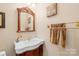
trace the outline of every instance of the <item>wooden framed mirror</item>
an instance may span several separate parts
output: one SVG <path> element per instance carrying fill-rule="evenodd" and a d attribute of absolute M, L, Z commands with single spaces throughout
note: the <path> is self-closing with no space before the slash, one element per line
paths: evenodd
<path fill-rule="evenodd" d="M 18 14 L 18 31 L 16 32 L 31 32 L 35 31 L 35 14 L 34 13 L 30 8 L 26 7 L 21 7 L 23 8 L 17 8 Z"/>

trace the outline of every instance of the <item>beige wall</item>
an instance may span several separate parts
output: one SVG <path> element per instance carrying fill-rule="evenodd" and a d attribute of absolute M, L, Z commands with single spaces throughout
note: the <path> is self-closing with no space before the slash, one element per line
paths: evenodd
<path fill-rule="evenodd" d="M 43 48 L 45 48 L 44 52 L 45 50 L 44 55 L 48 54 L 46 55 L 70 55 L 69 53 L 71 52 L 67 52 L 65 51 L 71 51 L 72 50 L 74 52 L 73 50 L 77 50 L 79 49 L 78 46 L 79 45 L 78 43 L 79 35 L 78 37 L 79 33 L 78 35 L 79 30 L 77 29 L 71 30 L 73 29 L 68 29 L 67 36 L 67 48 L 63 49 L 59 46 L 54 45 L 50 43 L 49 38 L 50 37 L 49 34 L 49 29 L 47 29 L 47 25 L 51 23 L 51 24 L 56 23 L 68 22 L 79 21 L 79 16 L 78 18 L 79 13 L 78 9 L 79 11 L 79 4 L 58 4 L 58 8 L 56 9 L 58 9 L 57 13 L 58 11 L 57 15 L 49 18 L 46 17 L 46 6 L 49 4 L 39 4 L 40 7 L 39 7 L 37 11 L 38 12 L 37 15 L 38 13 L 37 18 L 38 18 L 37 21 L 37 25 L 38 23 L 37 28 L 38 30 L 37 31 L 39 36 L 45 39 L 45 47 Z M 78 50 L 77 53 L 76 54 L 72 54 L 72 52 L 71 55 L 78 55 L 79 55 Z"/>
<path fill-rule="evenodd" d="M 74 49 L 78 52 L 77 53 L 73 55 L 79 55 L 78 49 L 79 49 L 78 47 L 79 43 L 78 44 L 79 39 L 78 41 L 79 37 L 78 35 L 79 30 L 75 29 L 75 30 L 70 29 L 72 30 L 68 30 L 67 35 L 67 48 L 66 48 L 64 49 L 59 46 L 57 46 L 53 44 L 50 43 L 49 39 L 50 35 L 49 30 L 47 27 L 48 24 L 55 23 L 64 22 L 79 21 L 79 4 L 58 4 L 58 8 L 56 9 L 58 9 L 57 13 L 58 11 L 57 15 L 49 18 L 46 17 L 46 6 L 49 4 L 36 4 L 36 6 L 33 5 L 33 6 L 25 4 L 0 4 L 0 11 L 5 12 L 6 14 L 6 20 L 5 18 L 6 24 L 6 28 L 2 29 L 0 29 L 0 51 L 5 50 L 7 53 L 7 55 L 15 55 L 14 44 L 13 44 L 14 42 L 17 38 L 18 34 L 22 34 L 25 39 L 29 39 L 35 36 L 37 36 L 44 39 L 45 40 L 44 51 L 44 55 L 67 55 L 65 54 L 70 55 L 68 51 L 66 54 L 66 50 L 68 49 L 70 52 L 73 48 Z M 17 13 L 16 8 L 20 7 L 24 7 L 22 6 L 28 6 L 35 12 L 36 16 L 36 32 L 29 33 L 29 32 L 22 33 L 18 33 L 16 32 L 17 30 Z"/>

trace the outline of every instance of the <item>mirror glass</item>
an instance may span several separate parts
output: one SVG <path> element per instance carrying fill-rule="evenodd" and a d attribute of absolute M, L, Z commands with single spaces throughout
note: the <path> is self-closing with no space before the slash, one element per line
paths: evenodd
<path fill-rule="evenodd" d="M 35 15 L 32 11 L 31 9 L 30 11 L 30 9 L 26 7 L 27 8 L 20 8 L 16 9 L 18 10 L 18 32 L 26 32 L 24 31 L 30 32 L 35 31 Z"/>

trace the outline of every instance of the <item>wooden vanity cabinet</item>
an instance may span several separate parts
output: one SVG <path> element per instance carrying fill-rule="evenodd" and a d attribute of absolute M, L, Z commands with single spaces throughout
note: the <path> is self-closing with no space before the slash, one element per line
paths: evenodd
<path fill-rule="evenodd" d="M 40 45 L 39 47 L 33 50 L 27 51 L 23 53 L 19 54 L 16 54 L 16 56 L 43 56 L 43 45 Z"/>

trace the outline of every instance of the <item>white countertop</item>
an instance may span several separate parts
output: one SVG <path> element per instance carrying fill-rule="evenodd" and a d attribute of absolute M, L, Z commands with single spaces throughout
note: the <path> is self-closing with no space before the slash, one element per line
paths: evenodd
<path fill-rule="evenodd" d="M 33 39 L 21 41 L 17 43 L 15 41 L 15 50 L 17 54 L 20 54 L 26 51 L 32 50 L 37 48 L 44 43 L 44 40 L 39 38 L 33 38 Z"/>

